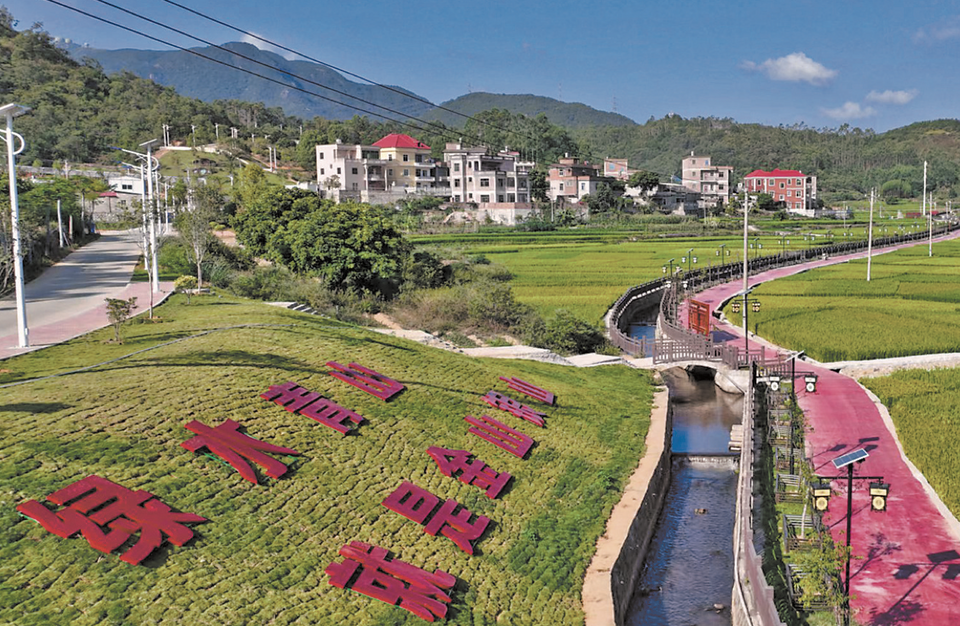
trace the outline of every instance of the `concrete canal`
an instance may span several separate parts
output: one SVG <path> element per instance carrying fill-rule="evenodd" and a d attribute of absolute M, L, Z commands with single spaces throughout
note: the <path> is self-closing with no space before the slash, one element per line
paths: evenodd
<path fill-rule="evenodd" d="M 742 398 L 719 390 L 711 378 L 699 379 L 678 368 L 664 372 L 663 378 L 670 389 L 673 414 L 673 476 L 625 623 L 634 626 L 673 625 L 728 626 L 731 622 L 729 607 L 733 582 L 733 539 L 737 484 L 736 459 L 726 455 L 731 425 L 740 423 L 742 416 Z"/>

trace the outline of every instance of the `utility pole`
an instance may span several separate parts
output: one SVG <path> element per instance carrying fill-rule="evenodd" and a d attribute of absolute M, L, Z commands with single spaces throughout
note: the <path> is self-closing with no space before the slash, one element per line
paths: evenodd
<path fill-rule="evenodd" d="M 868 246 L 867 269 L 867 282 L 870 282 L 871 278 L 872 245 L 873 227 L 874 190 L 875 189 L 871 189 L 869 226 L 868 231 Z"/>
<path fill-rule="evenodd" d="M 927 186 L 927 161 L 924 161 L 923 187 L 923 194 L 922 215 L 925 216 L 926 214 L 926 208 Z"/>
<path fill-rule="evenodd" d="M 28 329 L 25 302 L 22 254 L 19 224 L 19 212 L 16 177 L 15 156 L 23 151 L 25 144 L 23 137 L 13 131 L 13 118 L 28 112 L 29 108 L 12 103 L 0 107 L 0 113 L 6 117 L 6 128 L 5 139 L 7 151 L 8 174 L 12 229 L 14 271 L 15 277 L 16 301 L 18 336 L 18 346 L 22 348 L 29 347 L 29 333 Z M 20 140 L 20 149 L 14 150 L 14 136 Z"/>
<path fill-rule="evenodd" d="M 196 141 L 195 132 L 196 126 L 193 124 L 191 124 L 192 134 L 192 147 L 196 148 Z"/>
<path fill-rule="evenodd" d="M 215 131 L 216 141 L 220 142 L 219 141 L 219 124 L 217 123 L 215 123 Z"/>
<path fill-rule="evenodd" d="M 62 220 L 61 205 L 61 201 L 59 198 L 57 201 L 57 217 L 58 223 L 59 245 L 60 248 L 63 248 L 65 244 L 64 238 L 64 234 Z"/>

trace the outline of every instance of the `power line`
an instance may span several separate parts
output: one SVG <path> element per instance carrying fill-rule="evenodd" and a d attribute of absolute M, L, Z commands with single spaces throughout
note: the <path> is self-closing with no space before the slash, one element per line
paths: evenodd
<path fill-rule="evenodd" d="M 197 51 L 170 42 L 105 18 L 66 4 L 57 0 L 45 0 L 48 2 L 62 7 L 96 20 L 181 51 L 186 52 L 231 69 L 243 72 L 270 82 L 331 102 L 340 106 L 381 118 L 425 132 L 431 131 L 410 121 L 396 119 L 384 114 L 371 111 L 358 106 L 341 102 L 314 92 L 258 73 L 251 70 L 231 65 L 223 61 L 203 54 Z M 449 137 L 462 136 L 463 134 L 449 129 L 445 129 L 438 134 Z M 488 147 L 494 147 L 481 141 L 479 143 Z M 472 139 L 476 138 L 467 136 Z"/>
<path fill-rule="evenodd" d="M 237 32 L 298 56 L 323 66 L 353 77 L 378 87 L 385 89 L 403 96 L 440 109 L 461 117 L 481 123 L 505 132 L 506 130 L 491 123 L 443 106 L 434 104 L 418 96 L 390 86 L 382 84 L 350 71 L 333 65 L 250 32 L 179 3 L 172 0 L 164 0 L 164 2 Z"/>
<path fill-rule="evenodd" d="M 405 113 L 364 99 L 325 85 L 291 72 L 275 67 L 243 54 L 229 49 L 181 30 L 136 13 L 105 0 L 95 0 L 101 4 L 108 6 L 145 21 L 189 38 L 199 42 L 269 69 L 338 94 L 398 115 L 409 117 Z M 424 123 L 443 132 L 450 130 L 438 124 L 425 120 Z M 350 106 L 342 102 L 343 106 Z"/>

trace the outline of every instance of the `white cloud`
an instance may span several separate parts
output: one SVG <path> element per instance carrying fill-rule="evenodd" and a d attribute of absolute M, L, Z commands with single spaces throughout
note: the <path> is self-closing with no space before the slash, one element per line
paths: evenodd
<path fill-rule="evenodd" d="M 870 106 L 863 107 L 858 103 L 849 101 L 840 107 L 832 109 L 821 109 L 823 114 L 837 120 L 851 120 L 864 118 L 876 115 L 876 110 Z"/>
<path fill-rule="evenodd" d="M 960 38 L 960 16 L 952 16 L 926 28 L 920 28 L 913 36 L 914 41 L 918 43 L 930 43 L 952 39 Z"/>
<path fill-rule="evenodd" d="M 749 61 L 744 62 L 742 67 L 751 71 L 759 71 L 767 75 L 770 79 L 775 80 L 795 82 L 807 82 L 814 85 L 824 85 L 838 75 L 838 71 L 827 68 L 823 65 L 811 59 L 801 52 L 796 52 L 776 59 L 769 59 L 759 64 Z"/>
<path fill-rule="evenodd" d="M 261 50 L 271 52 L 282 56 L 288 60 L 294 60 L 298 58 L 296 54 L 289 52 L 258 39 L 256 33 L 252 33 L 250 34 L 244 34 L 240 39 L 241 42 L 251 44 Z"/>
<path fill-rule="evenodd" d="M 900 90 L 898 91 L 888 90 L 880 92 L 874 90 L 868 93 L 866 97 L 866 101 L 884 104 L 890 104 L 903 105 L 908 103 L 914 99 L 919 93 L 915 88 L 911 90 Z"/>

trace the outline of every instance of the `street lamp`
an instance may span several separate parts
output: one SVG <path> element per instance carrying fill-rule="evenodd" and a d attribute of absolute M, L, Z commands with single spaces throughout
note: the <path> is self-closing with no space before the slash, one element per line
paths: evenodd
<path fill-rule="evenodd" d="M 694 249 L 690 249 L 687 251 L 687 255 L 681 258 L 681 263 L 687 263 L 687 271 L 690 272 L 691 270 L 691 264 L 697 264 L 697 258 L 691 255 Z"/>
<path fill-rule="evenodd" d="M 29 347 L 29 332 L 27 324 L 24 289 L 23 264 L 19 223 L 19 212 L 16 177 L 15 156 L 23 151 L 25 147 L 25 142 L 22 136 L 13 131 L 13 118 L 27 113 L 30 109 L 21 105 L 11 103 L 0 107 L 0 114 L 6 118 L 6 131 L 4 139 L 7 147 L 8 174 L 12 229 L 14 270 L 15 276 L 16 302 L 18 337 L 18 346 L 22 348 Z M 14 136 L 20 141 L 20 149 L 14 149 Z"/>
<path fill-rule="evenodd" d="M 160 169 L 159 161 L 152 154 L 152 147 L 158 143 L 159 139 L 153 139 L 138 145 L 147 149 L 146 154 L 117 147 L 112 148 L 138 157 L 145 165 L 140 166 L 147 183 L 147 202 L 149 206 L 149 212 L 146 205 L 143 209 L 145 218 L 149 214 L 149 250 L 144 250 L 146 268 L 146 257 L 150 256 L 150 267 L 148 271 L 151 275 L 151 287 L 152 293 L 159 292 L 159 284 L 157 254 L 157 237 L 153 203 L 153 172 Z"/>
<path fill-rule="evenodd" d="M 670 272 L 668 278 L 672 277 L 674 273 L 675 258 L 671 258 L 667 263 L 669 264 Z M 662 266 L 662 272 L 667 275 L 667 265 Z"/>
<path fill-rule="evenodd" d="M 865 449 L 860 448 L 834 459 L 832 463 L 837 470 L 847 469 L 846 477 L 842 475 L 831 478 L 840 480 L 847 478 L 846 556 L 846 572 L 844 592 L 845 598 L 844 624 L 849 625 L 850 621 L 850 609 L 849 605 L 851 569 L 851 541 L 853 506 L 852 497 L 854 474 L 854 466 L 865 461 L 869 454 Z M 860 476 L 855 479 L 872 481 L 870 485 L 871 511 L 885 511 L 887 498 L 889 494 L 889 483 L 883 483 L 883 476 Z M 814 486 L 815 508 L 819 511 L 827 510 L 830 493 L 829 486 L 821 483 Z M 822 481 L 831 477 L 818 477 Z"/>
<path fill-rule="evenodd" d="M 731 310 L 735 313 L 740 313 L 742 307 L 743 312 L 743 323 L 745 346 L 745 359 L 749 364 L 748 313 L 748 307 L 752 309 L 757 314 L 760 310 L 760 301 L 755 298 L 748 298 L 750 291 L 747 290 L 742 293 L 742 300 L 735 297 L 731 302 Z"/>

